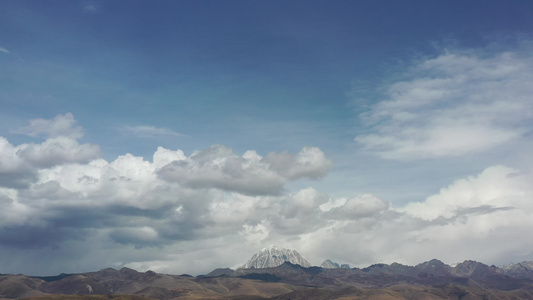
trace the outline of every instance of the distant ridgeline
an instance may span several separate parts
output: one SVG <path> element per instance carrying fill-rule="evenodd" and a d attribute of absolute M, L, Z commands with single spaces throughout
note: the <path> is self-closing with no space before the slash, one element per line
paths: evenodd
<path fill-rule="evenodd" d="M 328 259 L 319 267 L 312 267 L 297 251 L 272 247 L 256 253 L 243 267 L 236 270 L 221 268 L 201 276 L 161 274 L 149 271 L 143 273 L 127 268 L 117 270 L 109 268 L 94 272 L 74 274 L 61 274 L 56 276 L 34 277 L 22 275 L 0 275 L 0 299 L 106 299 L 110 297 L 118 299 L 258 299 L 333 299 L 340 298 L 433 299 L 533 299 L 533 262 L 524 262 L 501 267 L 489 266 L 482 263 L 468 260 L 453 267 L 435 259 L 412 266 L 395 263 L 391 264 L 375 264 L 363 269 L 351 268 L 347 265 L 340 265 Z"/>

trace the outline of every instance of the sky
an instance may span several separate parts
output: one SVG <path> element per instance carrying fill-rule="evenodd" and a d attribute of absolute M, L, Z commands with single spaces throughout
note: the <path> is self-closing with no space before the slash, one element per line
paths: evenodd
<path fill-rule="evenodd" d="M 435 258 L 451 265 L 468 259 L 496 265 L 533 260 L 533 84 L 533 1 L 388 1 L 296 1 L 196 1 L 0 0 L 0 273 L 51 275 L 127 267 L 173 274 L 205 274 L 216 268 L 241 266 L 256 252 L 272 245 L 299 251 L 313 266 L 327 259 L 357 267 L 396 262 L 412 265 Z"/>

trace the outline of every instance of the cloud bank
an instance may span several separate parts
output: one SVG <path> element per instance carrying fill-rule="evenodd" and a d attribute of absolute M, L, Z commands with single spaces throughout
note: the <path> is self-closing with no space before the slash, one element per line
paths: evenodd
<path fill-rule="evenodd" d="M 292 191 L 287 188 L 289 183 L 302 179 L 321 180 L 326 177 L 333 163 L 320 148 L 306 146 L 296 153 L 276 152 L 262 154 L 252 149 L 241 154 L 224 145 L 216 145 L 188 154 L 181 150 L 158 147 L 150 159 L 128 154 L 121 155 L 111 161 L 101 159 L 99 145 L 79 143 L 84 131 L 71 114 L 59 115 L 52 120 L 38 119 L 16 132 L 43 139 L 41 143 L 13 144 L 0 136 L 0 273 L 26 273 L 47 275 L 122 266 L 171 273 L 205 273 L 217 267 L 238 266 L 260 248 L 270 244 L 296 249 L 316 265 L 326 258 L 363 267 L 376 262 L 412 264 L 437 257 L 450 264 L 470 258 L 492 264 L 501 264 L 533 258 L 533 241 L 528 238 L 532 226 L 533 166 L 527 147 L 532 127 L 531 87 L 527 83 L 533 76 L 533 65 L 529 56 L 512 53 L 489 55 L 461 52 L 448 52 L 437 57 L 418 62 L 404 80 L 388 85 L 386 99 L 375 104 L 363 115 L 368 131 L 355 137 L 360 145 L 384 158 L 401 160 L 436 159 L 486 153 L 498 148 L 513 149 L 517 155 L 512 166 L 488 159 L 484 168 L 463 177 L 453 179 L 440 190 L 421 200 L 398 205 L 369 192 L 334 198 L 311 186 Z"/>
<path fill-rule="evenodd" d="M 321 178 L 327 174 L 331 163 L 320 149 L 306 146 L 298 153 L 270 153 L 264 157 L 251 150 L 239 155 L 223 145 L 215 145 L 187 156 L 182 150 L 172 150 L 159 147 L 150 161 L 130 154 L 121 155 L 111 162 L 101 159 L 98 145 L 78 143 L 77 138 L 82 136 L 82 128 L 78 126 L 72 114 L 68 113 L 50 120 L 40 119 L 30 121 L 30 125 L 16 132 L 46 138 L 43 142 L 13 145 L 6 138 L 0 138 L 1 179 L 0 197 L 2 207 L 0 219 L 0 249 L 4 254 L 13 251 L 30 251 L 56 253 L 76 246 L 80 246 L 80 256 L 86 255 L 81 243 L 93 243 L 106 249 L 117 248 L 131 249 L 134 256 L 148 248 L 172 247 L 182 242 L 204 240 L 226 235 L 234 235 L 250 240 L 244 228 L 256 228 L 259 223 L 268 221 L 246 208 L 253 210 L 263 208 L 270 218 L 281 217 L 271 207 L 281 208 L 281 202 L 286 203 L 288 219 L 293 223 L 300 208 L 313 209 L 328 199 L 323 197 L 310 205 L 300 192 L 296 194 L 294 204 L 284 188 L 287 182 L 303 178 Z M 66 259 L 58 269 L 70 263 Z"/>

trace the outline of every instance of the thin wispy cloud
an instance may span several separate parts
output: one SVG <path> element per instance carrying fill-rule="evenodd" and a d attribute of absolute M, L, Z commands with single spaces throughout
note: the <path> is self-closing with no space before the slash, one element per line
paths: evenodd
<path fill-rule="evenodd" d="M 124 134 L 136 136 L 145 138 L 174 137 L 181 137 L 185 136 L 185 135 L 168 128 L 161 128 L 153 126 L 142 125 L 138 126 L 124 126 L 117 129 Z"/>
<path fill-rule="evenodd" d="M 386 99 L 373 105 L 369 111 L 360 115 L 369 132 L 357 136 L 354 140 L 368 150 L 390 159 L 411 159 L 444 157 L 483 152 L 520 138 L 532 129 L 533 117 L 530 113 L 533 109 L 531 98 L 533 87 L 530 83 L 533 79 L 533 58 L 522 53 L 507 52 L 488 57 L 482 54 L 457 52 L 446 52 L 438 57 L 419 62 L 407 75 L 411 79 L 394 83 L 385 89 Z"/>
<path fill-rule="evenodd" d="M 0 52 L 7 53 L 5 54 L 10 54 L 10 51 L 8 49 L 1 47 L 0 48 Z"/>
<path fill-rule="evenodd" d="M 83 11 L 90 14 L 95 13 L 98 11 L 98 7 L 96 3 L 92 2 L 86 2 L 83 6 Z"/>

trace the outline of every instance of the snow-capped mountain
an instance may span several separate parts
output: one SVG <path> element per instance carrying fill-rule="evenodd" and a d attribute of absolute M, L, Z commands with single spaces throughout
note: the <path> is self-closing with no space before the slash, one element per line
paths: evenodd
<path fill-rule="evenodd" d="M 504 266 L 500 268 L 501 272 L 509 276 L 513 277 L 524 278 L 528 278 L 533 279 L 533 261 L 525 261 L 523 262 L 514 264 L 512 263 L 508 265 Z"/>
<path fill-rule="evenodd" d="M 320 266 L 321 268 L 328 269 L 335 269 L 339 268 L 346 269 L 350 269 L 350 265 L 348 264 L 343 264 L 339 265 L 338 263 L 334 262 L 329 259 L 326 259 Z"/>
<path fill-rule="evenodd" d="M 299 265 L 303 267 L 311 267 L 311 264 L 300 255 L 297 251 L 288 249 L 279 249 L 274 246 L 263 249 L 259 252 L 253 255 L 251 259 L 242 266 L 242 268 L 271 268 L 276 267 L 281 265 L 287 261 L 293 264 Z"/>
<path fill-rule="evenodd" d="M 532 271 L 533 271 L 533 261 L 524 261 L 520 263 L 512 263 L 508 265 L 503 266 L 500 268 L 506 270 L 521 269 L 526 269 Z"/>
<path fill-rule="evenodd" d="M 321 265 L 320 267 L 322 268 L 329 269 L 333 269 L 340 268 L 340 265 L 338 263 L 334 262 L 329 259 L 326 259 Z"/>

